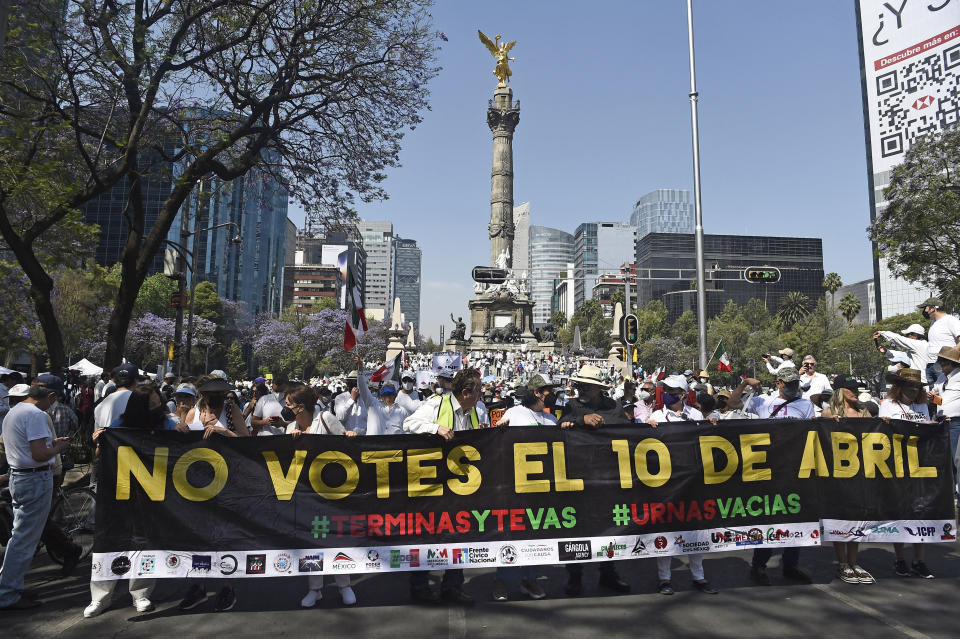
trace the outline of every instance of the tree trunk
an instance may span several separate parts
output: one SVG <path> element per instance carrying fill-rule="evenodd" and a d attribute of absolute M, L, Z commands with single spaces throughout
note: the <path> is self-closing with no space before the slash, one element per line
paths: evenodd
<path fill-rule="evenodd" d="M 62 377 L 68 365 L 61 331 L 51 301 L 51 293 L 53 284 L 51 279 L 49 287 L 42 289 L 35 284 L 31 284 L 30 293 L 33 300 L 36 314 L 44 334 L 49 362 L 49 370 L 54 374 Z"/>

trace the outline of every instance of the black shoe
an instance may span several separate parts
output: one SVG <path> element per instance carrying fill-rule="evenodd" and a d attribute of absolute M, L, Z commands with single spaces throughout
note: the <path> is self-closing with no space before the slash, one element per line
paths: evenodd
<path fill-rule="evenodd" d="M 506 583 L 502 579 L 496 578 L 493 583 L 492 594 L 493 601 L 508 601 L 508 593 Z"/>
<path fill-rule="evenodd" d="M 616 572 L 611 571 L 602 573 L 599 580 L 599 586 L 621 593 L 629 593 L 631 588 L 629 584 L 622 579 Z"/>
<path fill-rule="evenodd" d="M 693 581 L 693 586 L 698 590 L 706 594 L 718 594 L 718 590 L 711 585 L 706 579 L 702 581 Z"/>
<path fill-rule="evenodd" d="M 750 577 L 756 584 L 765 586 L 770 585 L 770 580 L 768 575 L 767 575 L 765 567 L 759 566 L 752 566 L 750 573 Z"/>
<path fill-rule="evenodd" d="M 911 574 L 909 569 L 905 560 L 895 560 L 895 575 L 902 577 L 907 577 Z"/>
<path fill-rule="evenodd" d="M 913 561 L 911 565 L 911 573 L 919 577 L 927 579 L 933 579 L 934 575 L 930 572 L 926 565 L 924 561 Z"/>
<path fill-rule="evenodd" d="M 788 579 L 807 584 L 811 584 L 813 581 L 811 577 L 805 572 L 794 566 L 795 567 L 785 567 L 783 570 L 783 576 Z"/>
<path fill-rule="evenodd" d="M 580 575 L 574 575 L 570 574 L 568 580 L 565 590 L 566 594 L 570 596 L 580 596 L 582 593 L 582 579 Z"/>
<path fill-rule="evenodd" d="M 20 592 L 20 597 L 28 599 L 39 600 L 40 596 L 38 592 L 29 589 L 25 589 Z"/>
<path fill-rule="evenodd" d="M 65 577 L 70 575 L 79 563 L 82 552 L 82 548 L 75 544 L 64 556 L 63 565 L 61 571 L 61 575 Z"/>
<path fill-rule="evenodd" d="M 675 591 L 670 582 L 666 581 L 667 582 L 660 582 L 657 588 L 657 592 L 662 595 L 674 595 Z"/>
<path fill-rule="evenodd" d="M 14 611 L 32 609 L 41 606 L 43 602 L 38 599 L 29 598 L 21 596 L 17 601 L 10 605 L 0 608 L 0 611 Z"/>
<path fill-rule="evenodd" d="M 437 593 L 427 586 L 416 588 L 411 588 L 411 599 L 415 602 L 420 603 L 435 604 L 440 601 L 440 597 Z"/>
<path fill-rule="evenodd" d="M 465 605 L 474 604 L 474 597 L 463 591 L 461 587 L 458 586 L 454 587 L 443 588 L 442 593 L 442 599 L 447 602 Z"/>
<path fill-rule="evenodd" d="M 179 610 L 184 611 L 190 610 L 202 603 L 206 602 L 208 598 L 205 589 L 199 585 L 194 584 L 189 590 L 185 597 L 178 606 Z"/>
<path fill-rule="evenodd" d="M 215 611 L 219 612 L 231 610 L 236 604 L 238 600 L 235 591 L 230 586 L 226 586 L 218 593 L 215 604 Z"/>

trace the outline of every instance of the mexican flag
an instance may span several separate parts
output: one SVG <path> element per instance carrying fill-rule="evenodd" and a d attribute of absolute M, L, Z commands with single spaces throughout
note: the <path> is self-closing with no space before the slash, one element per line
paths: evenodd
<path fill-rule="evenodd" d="M 401 371 L 401 356 L 399 353 L 392 361 L 386 362 L 375 371 L 370 377 L 370 381 L 380 383 L 388 381 L 399 383 Z"/>
<path fill-rule="evenodd" d="M 726 353 L 722 340 L 721 339 L 712 357 L 718 359 L 718 371 L 732 372 L 731 363 Z"/>
<path fill-rule="evenodd" d="M 346 308 L 348 317 L 345 323 L 344 334 L 344 351 L 350 351 L 356 344 L 359 339 L 368 328 L 360 292 L 359 284 L 353 267 L 349 262 L 346 266 Z M 341 256 L 347 254 L 344 252 Z"/>

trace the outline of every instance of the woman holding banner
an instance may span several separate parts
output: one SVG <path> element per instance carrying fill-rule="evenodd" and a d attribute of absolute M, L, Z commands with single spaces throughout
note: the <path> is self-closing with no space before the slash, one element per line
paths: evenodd
<path fill-rule="evenodd" d="M 906 368 L 894 373 L 888 374 L 885 379 L 891 384 L 886 397 L 880 404 L 879 418 L 898 419 L 917 422 L 929 422 L 928 397 L 924 390 L 919 369 Z M 903 543 L 894 543 L 895 558 L 895 573 L 899 576 L 908 576 L 912 574 L 927 579 L 934 577 L 924 562 L 924 544 L 913 544 L 913 553 L 914 559 L 909 569 L 907 567 Z"/>
<path fill-rule="evenodd" d="M 831 383 L 834 391 L 827 408 L 822 411 L 822 417 L 833 418 L 838 421 L 843 417 L 869 417 L 869 413 L 858 400 L 859 384 L 855 378 L 848 374 L 835 376 Z M 845 542 L 835 542 L 833 544 L 838 564 L 838 575 L 843 582 L 850 583 L 874 583 L 875 579 L 870 573 L 857 564 L 857 560 L 859 543 L 855 541 Z"/>
<path fill-rule="evenodd" d="M 302 387 L 284 397 L 285 406 L 294 417 L 294 421 L 288 425 L 287 433 L 297 437 L 303 434 L 342 435 L 346 432 L 332 412 L 327 411 L 321 412 L 316 410 L 317 399 L 313 390 L 307 387 Z M 322 590 L 324 582 L 324 575 L 308 575 L 308 591 L 301 601 L 301 607 L 312 608 L 322 597 Z M 339 589 L 343 604 L 349 606 L 356 604 L 356 597 L 351 585 L 350 574 L 334 574 L 335 582 Z"/>

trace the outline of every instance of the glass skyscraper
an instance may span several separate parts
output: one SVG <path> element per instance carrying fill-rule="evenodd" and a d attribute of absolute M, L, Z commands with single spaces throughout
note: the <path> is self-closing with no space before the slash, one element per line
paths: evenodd
<path fill-rule="evenodd" d="M 677 189 L 656 189 L 642 196 L 636 201 L 631 218 L 631 225 L 637 229 L 637 239 L 651 233 L 695 233 L 695 212 L 694 207 L 690 200 L 690 191 Z"/>
<path fill-rule="evenodd" d="M 584 301 L 591 299 L 596 277 L 600 271 L 611 271 L 619 269 L 620 265 L 632 262 L 635 250 L 635 230 L 633 226 L 619 222 L 591 222 L 581 224 L 577 227 L 574 237 L 575 293 L 575 304 L 578 308 Z"/>
<path fill-rule="evenodd" d="M 401 312 L 403 313 L 406 327 L 412 322 L 416 331 L 420 330 L 421 261 L 421 251 L 415 240 L 394 236 L 393 249 L 393 263 L 392 268 L 394 297 L 400 298 Z"/>
<path fill-rule="evenodd" d="M 543 226 L 531 225 L 529 229 L 528 256 L 528 273 L 531 298 L 535 303 L 533 310 L 534 327 L 541 327 L 547 323 L 551 316 L 551 304 L 554 287 L 554 280 L 562 272 L 566 271 L 568 263 L 573 262 L 574 252 L 574 236 L 562 230 Z M 514 268 L 521 268 L 518 264 L 514 264 Z"/>

